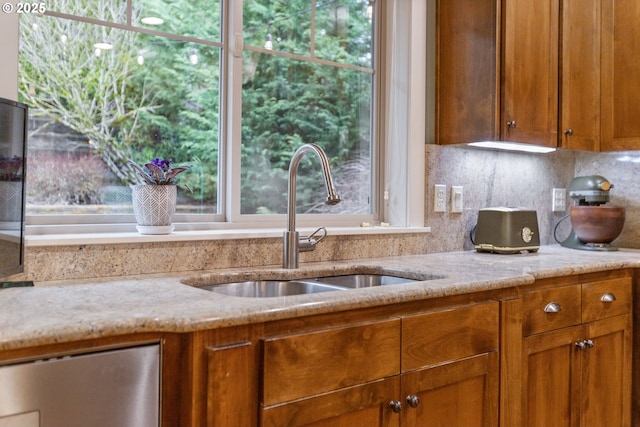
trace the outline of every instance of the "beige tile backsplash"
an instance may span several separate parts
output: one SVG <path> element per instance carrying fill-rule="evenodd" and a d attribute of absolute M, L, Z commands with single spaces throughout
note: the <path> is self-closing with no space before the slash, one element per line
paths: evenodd
<path fill-rule="evenodd" d="M 472 250 L 469 233 L 476 222 L 478 208 L 499 206 L 525 207 L 537 210 L 542 244 L 554 244 L 553 228 L 565 214 L 551 212 L 552 188 L 567 188 L 575 175 L 597 174 L 605 176 L 613 183 L 612 203 L 627 207 L 627 220 L 622 234 L 614 243 L 620 247 L 640 248 L 640 232 L 637 226 L 640 221 L 640 186 L 637 181 L 640 152 L 612 153 L 594 153 L 559 150 L 551 154 L 521 154 L 482 150 L 470 148 L 426 145 L 426 190 L 425 224 L 431 227 L 432 233 L 330 236 L 313 252 L 301 254 L 301 262 L 344 260 L 387 256 Z M 59 280 L 127 276 L 147 274 L 188 272 L 238 267 L 277 266 L 281 263 L 282 243 L 280 238 L 190 241 L 182 242 L 109 244 L 29 247 L 26 252 L 26 272 L 13 278 L 14 280 L 55 281 Z M 433 213 L 433 184 L 447 184 L 447 213 Z M 462 213 L 451 213 L 449 207 L 451 185 L 464 186 L 464 209 Z M 565 220 L 558 229 L 558 237 L 563 238 L 569 232 L 569 221 Z"/>
<path fill-rule="evenodd" d="M 624 229 L 614 244 L 621 247 L 640 248 L 640 229 L 636 226 L 640 221 L 640 188 L 638 174 L 640 167 L 640 152 L 597 153 L 561 150 L 548 154 L 525 154 L 482 150 L 461 146 L 449 146 L 427 145 L 425 222 L 432 228 L 429 252 L 446 252 L 472 249 L 469 234 L 476 222 L 478 209 L 497 206 L 524 207 L 537 210 L 542 245 L 555 244 L 554 227 L 567 212 L 551 212 L 552 188 L 567 188 L 567 207 L 571 201 L 568 196 L 568 188 L 574 176 L 591 175 L 602 175 L 615 185 L 611 193 L 611 203 L 626 207 L 626 220 Z M 464 211 L 460 213 L 433 213 L 433 184 L 447 184 L 447 198 L 452 185 L 462 185 L 464 189 Z M 567 218 L 558 227 L 557 236 L 561 240 L 569 234 L 570 222 Z"/>

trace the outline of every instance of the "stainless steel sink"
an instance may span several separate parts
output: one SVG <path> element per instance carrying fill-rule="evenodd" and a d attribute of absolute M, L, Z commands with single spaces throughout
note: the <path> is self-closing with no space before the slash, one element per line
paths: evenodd
<path fill-rule="evenodd" d="M 279 281 L 271 280 L 258 280 L 254 281 L 247 281 L 203 286 L 199 288 L 232 296 L 257 298 L 262 297 L 276 297 L 316 293 L 340 290 L 344 290 L 345 288 L 319 282 L 302 280 Z"/>
<path fill-rule="evenodd" d="M 206 290 L 231 296 L 257 298 L 290 296 L 308 294 L 392 285 L 444 278 L 444 276 L 424 274 L 418 274 L 413 278 L 400 277 L 391 273 L 379 271 L 379 269 L 359 269 L 357 273 L 333 274 L 335 275 L 309 278 L 300 278 L 285 280 L 280 278 L 274 279 L 273 273 L 266 272 L 262 274 L 258 273 L 253 277 L 247 277 L 243 280 L 216 284 L 211 283 L 219 280 L 212 276 L 202 276 L 183 279 L 183 283 Z"/>
<path fill-rule="evenodd" d="M 350 289 L 361 288 L 390 285 L 415 282 L 419 280 L 381 274 L 350 274 L 348 275 L 344 275 L 324 277 L 314 279 L 319 282 Z"/>

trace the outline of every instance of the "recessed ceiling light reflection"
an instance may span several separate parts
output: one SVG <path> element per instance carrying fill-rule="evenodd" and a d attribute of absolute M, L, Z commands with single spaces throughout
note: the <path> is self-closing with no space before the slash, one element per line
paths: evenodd
<path fill-rule="evenodd" d="M 142 23 L 147 25 L 158 26 L 163 24 L 164 22 L 165 21 L 161 18 L 157 17 L 145 17 L 141 19 Z"/>
<path fill-rule="evenodd" d="M 109 43 L 105 43 L 99 42 L 101 43 L 96 43 L 94 44 L 94 48 L 102 50 L 109 50 L 113 49 L 113 45 Z"/>

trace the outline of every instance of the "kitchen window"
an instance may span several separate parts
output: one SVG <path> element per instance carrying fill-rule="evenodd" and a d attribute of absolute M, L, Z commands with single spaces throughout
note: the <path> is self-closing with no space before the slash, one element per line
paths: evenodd
<path fill-rule="evenodd" d="M 344 201 L 334 207 L 325 206 L 321 173 L 311 156 L 299 166 L 297 213 L 324 215 L 322 221 L 332 224 L 352 225 L 380 218 L 382 185 L 380 161 L 381 136 L 378 130 L 380 76 L 379 43 L 382 32 L 376 20 L 378 4 L 373 0 L 254 0 L 250 1 L 180 0 L 57 0 L 44 15 L 20 16 L 19 98 L 30 106 L 27 212 L 29 225 L 91 225 L 92 231 L 134 229 L 129 184 L 136 180 L 128 159 L 143 163 L 155 157 L 172 159 L 175 163 L 195 166 L 181 177 L 176 221 L 183 229 L 280 224 L 286 211 L 287 171 L 291 155 L 302 143 L 313 142 L 323 147 L 331 160 L 334 179 Z"/>

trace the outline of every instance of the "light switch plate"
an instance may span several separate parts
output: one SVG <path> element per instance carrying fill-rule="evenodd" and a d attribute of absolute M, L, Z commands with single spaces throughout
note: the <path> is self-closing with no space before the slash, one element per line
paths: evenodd
<path fill-rule="evenodd" d="M 442 185 L 436 184 L 434 187 L 434 212 L 446 212 L 446 185 Z"/>
<path fill-rule="evenodd" d="M 452 186 L 451 191 L 451 213 L 461 213 L 463 210 L 463 186 Z"/>

